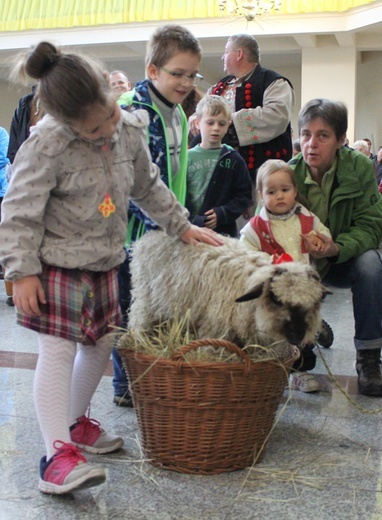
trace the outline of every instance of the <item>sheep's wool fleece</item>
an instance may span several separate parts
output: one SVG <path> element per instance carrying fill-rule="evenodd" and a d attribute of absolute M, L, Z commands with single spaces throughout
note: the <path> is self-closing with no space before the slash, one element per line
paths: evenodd
<path fill-rule="evenodd" d="M 223 246 L 214 247 L 207 244 L 189 245 L 178 239 L 170 238 L 160 231 L 152 231 L 134 244 L 131 263 L 132 285 L 132 303 L 129 316 L 129 327 L 146 331 L 159 321 L 185 315 L 188 310 L 200 337 L 224 338 L 242 345 L 258 343 L 268 345 L 273 342 L 286 340 L 286 330 L 291 320 L 291 308 L 298 305 L 304 329 L 304 341 L 313 339 L 321 321 L 319 310 L 324 290 L 315 271 L 310 267 L 298 262 L 292 262 L 280 265 L 271 265 L 269 255 L 250 251 L 237 239 L 225 237 Z M 236 304 L 235 299 L 255 289 L 258 293 L 256 299 Z"/>

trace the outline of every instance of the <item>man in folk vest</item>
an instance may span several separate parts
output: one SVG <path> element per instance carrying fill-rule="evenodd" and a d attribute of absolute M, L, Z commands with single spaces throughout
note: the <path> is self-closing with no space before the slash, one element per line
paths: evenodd
<path fill-rule="evenodd" d="M 228 40 L 222 58 L 227 76 L 208 90 L 207 94 L 222 95 L 229 103 L 232 110 L 232 123 L 227 134 L 226 143 L 238 149 L 246 162 L 253 181 L 255 181 L 256 171 L 267 159 L 281 159 L 287 162 L 292 156 L 292 143 L 290 123 L 295 101 L 294 91 L 291 82 L 286 78 L 274 71 L 263 68 L 260 64 L 259 47 L 255 38 L 247 34 L 232 35 Z M 197 132 L 192 115 L 191 128 L 193 134 Z"/>

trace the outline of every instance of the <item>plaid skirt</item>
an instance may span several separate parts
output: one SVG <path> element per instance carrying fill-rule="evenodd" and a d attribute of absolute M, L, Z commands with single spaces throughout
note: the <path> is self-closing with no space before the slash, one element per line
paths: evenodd
<path fill-rule="evenodd" d="M 41 316 L 37 317 L 28 316 L 18 311 L 17 316 L 17 323 L 25 327 L 41 333 L 59 337 L 81 343 L 85 345 L 95 345 L 97 340 L 121 324 L 122 317 L 119 305 L 117 276 L 119 267 L 106 272 L 97 272 L 75 269 L 67 269 L 43 264 L 43 269 L 40 279 L 45 292 L 47 304 L 40 304 Z"/>

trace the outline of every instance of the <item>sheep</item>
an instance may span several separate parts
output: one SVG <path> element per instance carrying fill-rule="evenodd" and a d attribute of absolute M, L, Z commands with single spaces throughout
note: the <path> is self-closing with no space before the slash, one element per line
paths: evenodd
<path fill-rule="evenodd" d="M 319 275 L 312 267 L 296 262 L 273 265 L 264 253 L 250 252 L 238 239 L 225 237 L 223 246 L 214 247 L 207 244 L 189 245 L 176 238 L 170 238 L 161 231 L 151 231 L 133 245 L 131 265 L 132 285 L 132 302 L 129 314 L 129 327 L 138 330 L 148 330 L 160 321 L 182 316 L 189 310 L 191 320 L 199 337 L 224 338 L 241 346 L 257 344 L 267 346 L 280 342 L 296 345 L 302 345 L 314 339 L 321 325 L 320 308 L 321 302 L 327 291 L 320 282 Z"/>

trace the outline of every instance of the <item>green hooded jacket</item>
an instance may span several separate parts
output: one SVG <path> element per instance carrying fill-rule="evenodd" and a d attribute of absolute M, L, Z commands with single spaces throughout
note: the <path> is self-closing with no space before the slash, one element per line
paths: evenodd
<path fill-rule="evenodd" d="M 335 262 L 342 263 L 369 250 L 378 248 L 382 238 L 382 197 L 378 190 L 373 164 L 365 155 L 343 146 L 337 153 L 337 168 L 330 196 L 328 220 L 324 223 L 331 232 L 333 239 L 339 247 L 340 251 L 339 255 Z M 300 152 L 288 164 L 294 169 L 299 192 L 299 201 L 309 209 L 308 186 L 305 181 L 306 180 L 307 166 Z M 323 277 L 334 261 L 323 259 L 316 262 L 318 270 Z"/>
<path fill-rule="evenodd" d="M 152 161 L 159 167 L 161 178 L 177 198 L 181 205 L 185 206 L 186 194 L 187 165 L 188 133 L 188 125 L 187 120 L 181 105 L 178 105 L 181 117 L 182 139 L 179 159 L 180 169 L 174 177 L 171 167 L 170 150 L 165 129 L 166 125 L 159 109 L 153 102 L 150 97 L 148 89 L 148 79 L 137 83 L 133 90 L 122 94 L 118 100 L 118 104 L 124 108 L 133 107 L 133 109 L 143 109 L 148 112 L 150 120 L 148 127 L 148 140 Z M 139 211 L 133 211 L 130 205 L 129 221 L 126 241 L 126 245 L 128 246 L 143 235 L 147 231 L 158 227 L 153 223 Z"/>

